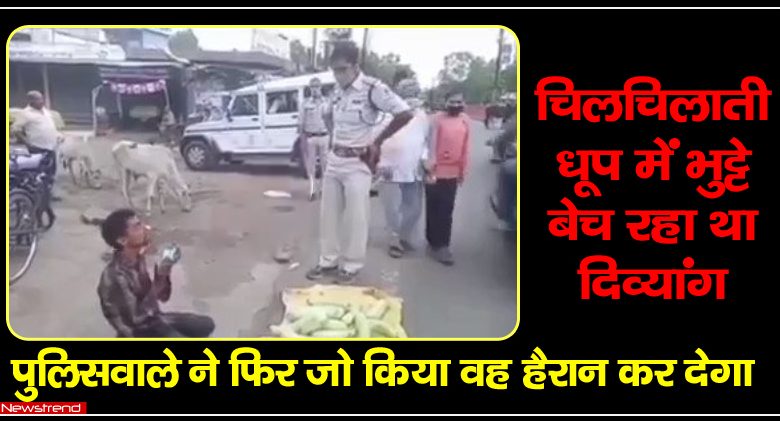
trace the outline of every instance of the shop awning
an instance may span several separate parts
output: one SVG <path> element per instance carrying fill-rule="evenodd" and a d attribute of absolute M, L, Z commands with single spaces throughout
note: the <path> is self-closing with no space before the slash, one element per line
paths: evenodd
<path fill-rule="evenodd" d="M 184 67 L 178 63 L 157 63 L 133 62 L 125 62 L 114 64 L 98 64 L 98 70 L 100 78 L 106 82 L 118 82 L 133 83 L 145 81 L 158 81 L 172 78 L 175 74 L 175 69 L 180 69 Z"/>
<path fill-rule="evenodd" d="M 112 92 L 125 95 L 139 95 L 150 94 L 158 92 L 165 92 L 166 88 L 166 83 L 164 79 L 161 80 L 137 83 L 108 82 L 109 87 Z"/>

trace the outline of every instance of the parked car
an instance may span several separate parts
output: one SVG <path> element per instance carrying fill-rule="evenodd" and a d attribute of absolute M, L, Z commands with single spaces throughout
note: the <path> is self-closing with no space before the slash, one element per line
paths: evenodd
<path fill-rule="evenodd" d="M 222 162 L 240 162 L 247 161 L 270 165 L 288 165 L 299 151 L 298 147 L 300 107 L 304 100 L 310 80 L 315 76 L 322 81 L 324 94 L 335 86 L 335 80 L 330 71 L 320 73 L 273 80 L 246 87 L 232 92 L 229 104 L 222 118 L 190 124 L 185 128 L 180 145 L 180 151 L 188 167 L 194 170 L 207 170 L 212 169 Z"/>

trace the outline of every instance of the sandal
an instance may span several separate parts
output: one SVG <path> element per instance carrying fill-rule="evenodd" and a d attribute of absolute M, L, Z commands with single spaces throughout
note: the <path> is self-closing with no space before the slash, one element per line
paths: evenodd
<path fill-rule="evenodd" d="M 354 282 L 358 272 L 350 272 L 343 269 L 339 269 L 336 279 L 336 282 L 340 284 L 350 284 Z"/>
<path fill-rule="evenodd" d="M 402 246 L 397 244 L 394 244 L 390 246 L 389 251 L 389 255 L 394 258 L 399 258 L 403 257 L 404 253 L 404 250 Z"/>
<path fill-rule="evenodd" d="M 338 273 L 338 267 L 324 267 L 317 265 L 306 273 L 306 279 L 313 281 L 320 280 L 326 276 L 330 276 Z"/>

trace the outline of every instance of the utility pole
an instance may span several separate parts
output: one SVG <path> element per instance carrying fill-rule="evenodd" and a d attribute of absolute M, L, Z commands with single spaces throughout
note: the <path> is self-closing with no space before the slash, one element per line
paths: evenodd
<path fill-rule="evenodd" d="M 501 65 L 503 48 L 503 43 L 504 33 L 503 29 L 499 29 L 498 52 L 496 60 L 496 65 L 494 81 L 494 101 L 499 89 L 499 81 Z"/>
<path fill-rule="evenodd" d="M 311 61 L 313 70 L 317 71 L 317 28 L 313 28 L 312 37 L 312 52 Z"/>
<path fill-rule="evenodd" d="M 363 37 L 363 44 L 361 54 L 361 70 L 364 66 L 367 53 L 368 39 L 368 33 L 369 29 L 368 28 L 364 28 Z"/>

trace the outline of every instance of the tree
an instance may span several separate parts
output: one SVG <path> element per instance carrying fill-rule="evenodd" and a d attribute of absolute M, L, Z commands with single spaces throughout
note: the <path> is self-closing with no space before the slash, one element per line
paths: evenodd
<path fill-rule="evenodd" d="M 290 49 L 291 61 L 295 62 L 298 73 L 315 71 L 320 70 L 327 66 L 327 59 L 326 55 L 329 51 L 329 47 L 335 42 L 348 40 L 351 32 L 347 31 L 339 31 L 334 29 L 333 31 L 325 31 L 325 48 L 319 49 L 317 56 L 318 69 L 313 69 L 311 65 L 311 48 L 304 46 L 300 40 L 295 39 L 290 42 Z M 399 55 L 394 53 L 390 53 L 380 56 L 374 52 L 369 52 L 366 56 L 363 64 L 362 69 L 366 74 L 378 78 L 390 86 L 393 86 L 396 74 L 400 71 L 405 71 L 408 77 L 413 77 L 415 74 L 410 65 L 402 63 Z"/>
<path fill-rule="evenodd" d="M 353 32 L 352 28 L 326 28 L 324 32 L 325 37 L 332 42 L 344 40 L 348 41 L 352 39 L 352 32 Z"/>
<path fill-rule="evenodd" d="M 463 92 L 465 100 L 470 103 L 481 103 L 489 96 L 494 84 L 494 77 L 495 61 L 486 62 L 482 57 L 478 57 L 468 52 L 457 52 L 444 57 L 444 67 L 439 74 L 440 82 L 433 95 L 436 102 L 443 102 L 447 92 L 453 90 L 459 90 Z"/>
<path fill-rule="evenodd" d="M 514 62 L 501 71 L 499 81 L 502 89 L 507 92 L 517 92 L 517 64 L 518 63 Z"/>
<path fill-rule="evenodd" d="M 188 30 L 176 32 L 169 40 L 169 48 L 174 55 L 181 56 L 187 56 L 200 50 L 199 42 L 193 31 L 190 29 L 186 29 Z"/>
<path fill-rule="evenodd" d="M 413 77 L 415 74 L 410 65 L 401 63 L 400 56 L 394 53 L 390 53 L 380 57 L 374 52 L 370 52 L 366 57 L 362 70 L 369 75 L 378 78 L 389 86 L 393 86 L 396 74 L 400 71 L 406 72 L 407 77 Z"/>
<path fill-rule="evenodd" d="M 463 88 L 465 98 L 468 103 L 480 103 L 485 101 L 485 96 L 493 90 L 495 85 L 495 60 L 491 60 L 487 62 L 481 57 L 476 57 L 471 63 Z"/>
<path fill-rule="evenodd" d="M 472 63 L 475 59 L 474 55 L 469 52 L 457 52 L 447 55 L 444 59 L 444 68 L 439 72 L 439 77 L 443 84 L 450 84 L 454 82 L 463 82 L 467 77 Z"/>
<path fill-rule="evenodd" d="M 312 53 L 311 47 L 306 47 L 299 39 L 295 39 L 290 42 L 290 52 L 291 60 L 295 64 L 297 73 L 312 72 L 320 70 L 312 67 L 311 57 Z M 322 68 L 326 63 L 323 51 L 318 51 L 317 56 L 317 67 Z"/>
<path fill-rule="evenodd" d="M 495 79 L 496 63 L 495 58 L 488 61 L 481 57 L 475 56 L 469 52 L 456 52 L 445 57 L 444 66 L 439 73 L 439 84 L 434 88 L 431 96 L 434 102 L 441 104 L 447 91 L 454 89 L 461 90 L 464 94 L 465 100 L 469 103 L 480 103 L 492 101 L 494 97 L 503 92 L 516 91 L 516 62 L 499 71 L 499 77 L 497 83 Z"/>

